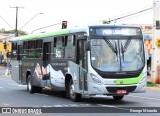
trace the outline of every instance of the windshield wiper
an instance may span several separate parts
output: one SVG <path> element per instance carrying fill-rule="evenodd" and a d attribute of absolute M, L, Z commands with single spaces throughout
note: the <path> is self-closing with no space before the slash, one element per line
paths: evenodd
<path fill-rule="evenodd" d="M 118 55 L 117 44 L 115 42 L 115 48 L 113 45 L 108 39 L 109 38 L 104 37 L 105 42 L 106 42 L 113 52 L 116 53 L 116 58 Z M 117 57 L 117 61 L 118 63 L 118 59 Z"/>
<path fill-rule="evenodd" d="M 124 62 L 124 51 L 125 53 L 131 41 L 131 39 L 128 39 L 123 48 L 122 41 L 121 43 L 121 51 L 123 60 Z"/>
<path fill-rule="evenodd" d="M 116 57 L 118 56 L 118 52 L 116 51 L 118 51 L 116 42 L 115 41 L 115 45 Z M 118 59 L 117 57 L 117 61 L 118 63 Z"/>
<path fill-rule="evenodd" d="M 131 41 L 131 39 L 128 39 L 124 46 L 123 51 L 123 53 L 126 52 L 127 49 Z"/>
<path fill-rule="evenodd" d="M 117 48 L 116 43 L 114 48 L 113 44 L 107 39 L 109 38 L 104 37 L 104 39 L 105 41 L 112 50 L 113 52 L 117 54 Z"/>
<path fill-rule="evenodd" d="M 124 63 L 124 49 L 122 43 L 121 44 L 121 50 L 123 61 Z"/>

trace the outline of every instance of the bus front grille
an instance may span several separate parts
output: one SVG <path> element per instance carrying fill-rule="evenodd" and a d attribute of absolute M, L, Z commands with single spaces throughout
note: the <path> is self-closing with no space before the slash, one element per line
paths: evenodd
<path fill-rule="evenodd" d="M 117 90 L 126 90 L 128 92 L 133 92 L 136 88 L 138 86 L 128 86 L 126 87 L 106 87 L 107 91 L 111 93 L 116 93 Z"/>

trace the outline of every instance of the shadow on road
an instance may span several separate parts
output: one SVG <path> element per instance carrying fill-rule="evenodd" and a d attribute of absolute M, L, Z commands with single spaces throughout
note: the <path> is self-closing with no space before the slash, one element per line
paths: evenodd
<path fill-rule="evenodd" d="M 96 97 L 92 98 L 94 97 L 86 98 L 84 98 L 80 101 L 85 102 L 87 102 L 91 104 L 97 104 L 112 105 L 117 105 L 117 106 L 121 105 L 125 106 L 125 105 L 129 106 L 127 105 L 136 105 L 134 104 L 138 105 L 139 103 L 132 101 L 125 100 L 125 96 L 123 100 L 119 101 L 114 100 L 112 97 L 105 96 L 107 97 Z"/>
<path fill-rule="evenodd" d="M 79 103 L 85 103 L 94 105 L 95 104 L 113 105 L 117 105 L 117 106 L 121 105 L 125 106 L 125 105 L 129 106 L 129 105 L 133 106 L 132 105 L 136 106 L 134 105 L 138 106 L 140 103 L 138 102 L 125 100 L 125 96 L 123 100 L 119 101 L 115 101 L 111 96 L 101 97 L 86 97 L 84 96 Z M 44 89 L 42 93 L 38 93 L 41 94 L 49 95 L 51 98 L 52 96 L 54 100 L 55 96 L 57 98 L 59 98 L 67 100 L 67 99 L 71 101 L 70 99 L 65 97 L 65 92 L 57 91 L 45 90 Z"/>
<path fill-rule="evenodd" d="M 106 105 L 122 106 L 125 107 L 133 106 L 137 106 L 137 107 L 141 105 L 141 102 L 131 101 L 133 100 L 127 100 L 129 99 L 125 97 L 127 96 L 124 97 L 122 101 L 115 101 L 111 96 L 101 97 L 88 97 L 84 96 L 78 104 L 91 104 L 89 105 L 97 106 L 97 104 Z M 49 97 L 50 101 L 51 99 L 56 100 L 66 101 L 67 99 L 67 102 L 73 102 L 70 104 L 74 103 L 72 104 L 77 104 L 77 103 L 72 101 L 68 98 L 65 97 L 65 92 L 57 91 L 47 90 L 43 90 L 43 92 L 42 93 L 38 93 L 39 96 L 39 94 L 43 96 L 42 97 Z M 21 92 L 23 95 L 32 96 L 36 97 L 38 95 L 36 94 L 32 94 L 28 93 L 26 89 L 22 89 L 20 90 L 14 90 L 17 91 L 21 91 Z M 45 98 L 47 99 L 49 99 L 47 98 Z M 45 96 L 46 95 L 48 96 Z"/>

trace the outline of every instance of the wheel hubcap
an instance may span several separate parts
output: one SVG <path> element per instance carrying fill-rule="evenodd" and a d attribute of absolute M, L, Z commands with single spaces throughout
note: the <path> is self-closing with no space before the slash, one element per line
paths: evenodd
<path fill-rule="evenodd" d="M 31 91 L 31 84 L 29 79 L 28 86 L 28 90 Z"/>

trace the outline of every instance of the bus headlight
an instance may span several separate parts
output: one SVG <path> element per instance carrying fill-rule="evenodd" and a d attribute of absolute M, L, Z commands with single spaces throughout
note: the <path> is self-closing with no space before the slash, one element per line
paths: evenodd
<path fill-rule="evenodd" d="M 144 83 L 142 82 L 146 81 L 147 77 L 145 76 L 140 80 L 139 84 Z"/>
<path fill-rule="evenodd" d="M 101 85 L 103 84 L 97 76 L 93 74 L 90 74 L 91 77 L 94 82 L 95 83 Z"/>

